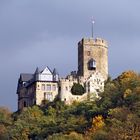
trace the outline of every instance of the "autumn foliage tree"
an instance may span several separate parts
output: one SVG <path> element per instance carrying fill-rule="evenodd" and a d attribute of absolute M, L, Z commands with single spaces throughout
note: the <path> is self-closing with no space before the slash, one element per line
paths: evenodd
<path fill-rule="evenodd" d="M 1 107 L 0 110 L 0 139 L 5 140 L 9 139 L 12 140 L 20 140 L 37 139 L 60 140 L 132 140 L 140 140 L 140 75 L 132 71 L 125 71 L 115 79 L 111 80 L 111 78 L 108 79 L 105 84 L 104 92 L 98 94 L 101 97 L 93 101 L 76 102 L 71 105 L 65 105 L 63 102 L 56 100 L 53 102 L 46 102 L 40 106 L 34 106 L 25 108 L 19 112 L 11 113 L 8 109 Z M 84 92 L 83 87 L 75 85 L 72 90 L 79 95 Z"/>
<path fill-rule="evenodd" d="M 2 107 L 0 107 L 0 139 L 4 139 L 2 140 L 7 139 L 8 139 L 8 128 L 12 123 L 11 113 L 8 108 Z"/>

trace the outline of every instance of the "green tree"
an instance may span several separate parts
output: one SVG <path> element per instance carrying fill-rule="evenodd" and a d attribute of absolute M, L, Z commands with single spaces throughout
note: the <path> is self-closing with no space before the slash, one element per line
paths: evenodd
<path fill-rule="evenodd" d="M 7 139 L 8 139 L 9 135 L 8 130 L 9 126 L 12 124 L 12 120 L 11 116 L 12 114 L 9 110 L 9 109 L 4 107 L 0 107 L 0 139 L 4 139 L 2 140 Z"/>
<path fill-rule="evenodd" d="M 73 85 L 71 91 L 73 95 L 81 95 L 85 93 L 85 89 L 84 88 L 81 84 L 77 83 L 73 83 L 75 84 Z"/>
<path fill-rule="evenodd" d="M 43 111 L 37 106 L 32 106 L 34 107 L 30 107 L 26 108 L 20 112 L 20 113 L 16 115 L 18 116 L 15 116 L 15 120 L 11 126 L 9 131 L 11 136 L 11 139 L 27 139 L 29 137 L 33 137 L 40 136 L 40 134 L 43 128 L 43 126 L 46 122 L 46 116 L 45 116 Z"/>
<path fill-rule="evenodd" d="M 108 132 L 109 132 L 108 134 L 110 138 L 111 140 L 111 138 L 115 140 L 116 139 L 125 139 L 123 140 L 132 139 L 140 139 L 140 118 L 135 114 L 131 112 L 132 111 L 125 107 L 121 108 L 117 108 L 110 110 L 108 120 L 107 118 L 108 122 L 108 130 L 109 128 Z"/>

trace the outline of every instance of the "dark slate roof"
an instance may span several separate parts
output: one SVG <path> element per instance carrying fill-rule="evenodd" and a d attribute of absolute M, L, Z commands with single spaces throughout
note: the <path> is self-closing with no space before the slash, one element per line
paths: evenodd
<path fill-rule="evenodd" d="M 57 68 L 54 68 L 53 73 L 55 75 L 59 75 L 56 69 Z"/>
<path fill-rule="evenodd" d="M 23 73 L 21 74 L 20 75 L 20 81 L 25 82 L 26 82 L 32 79 L 34 75 L 33 74 Z"/>
<path fill-rule="evenodd" d="M 40 72 L 39 68 L 37 67 L 35 71 L 35 74 L 39 74 Z"/>

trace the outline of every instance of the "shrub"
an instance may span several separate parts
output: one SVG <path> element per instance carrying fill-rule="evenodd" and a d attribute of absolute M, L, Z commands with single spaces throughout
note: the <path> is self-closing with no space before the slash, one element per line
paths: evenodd
<path fill-rule="evenodd" d="M 73 85 L 71 91 L 73 95 L 83 95 L 85 93 L 85 89 L 84 88 L 81 84 L 77 83 L 73 83 L 75 84 Z"/>

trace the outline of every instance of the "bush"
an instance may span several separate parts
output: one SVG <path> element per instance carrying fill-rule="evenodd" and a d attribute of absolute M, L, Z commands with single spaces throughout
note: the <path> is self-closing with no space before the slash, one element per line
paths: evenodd
<path fill-rule="evenodd" d="M 65 134 L 59 133 L 61 134 L 55 134 L 51 136 L 48 137 L 48 140 L 84 140 L 83 136 L 81 135 L 83 134 L 79 134 L 75 132 L 71 132 L 70 134 Z"/>
<path fill-rule="evenodd" d="M 105 131 L 101 130 L 99 131 L 97 131 L 94 135 L 93 133 L 92 139 L 95 140 L 108 140 L 108 135 Z"/>
<path fill-rule="evenodd" d="M 81 84 L 77 83 L 73 83 L 75 84 L 73 85 L 71 91 L 73 95 L 83 95 L 85 93 L 85 89 L 84 88 Z"/>

